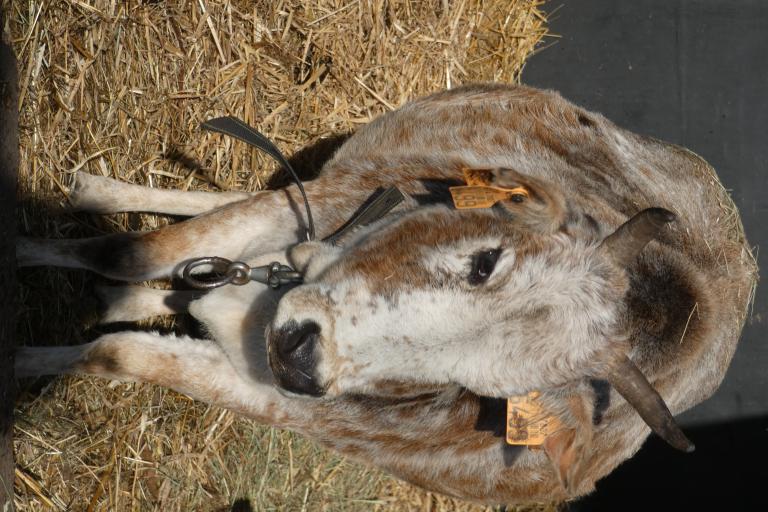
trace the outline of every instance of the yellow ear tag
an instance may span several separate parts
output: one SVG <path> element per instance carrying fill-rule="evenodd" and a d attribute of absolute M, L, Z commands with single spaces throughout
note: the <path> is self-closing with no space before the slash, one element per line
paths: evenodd
<path fill-rule="evenodd" d="M 537 399 L 541 395 L 536 390 L 524 396 L 510 397 L 507 400 L 506 442 L 511 445 L 538 447 L 543 444 L 547 437 L 563 428 L 562 424 L 558 418 L 547 413 Z"/>
<path fill-rule="evenodd" d="M 463 172 L 467 186 L 449 187 L 456 209 L 463 209 L 488 208 L 500 201 L 510 199 L 514 196 L 530 197 L 528 191 L 523 187 L 517 187 L 510 189 L 492 186 L 490 184 L 491 171 L 487 169 L 472 169 L 464 168 Z"/>

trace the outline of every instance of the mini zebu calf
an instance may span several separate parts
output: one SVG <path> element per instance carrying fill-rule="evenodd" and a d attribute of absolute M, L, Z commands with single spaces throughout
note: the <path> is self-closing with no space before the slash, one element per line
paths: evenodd
<path fill-rule="evenodd" d="M 502 85 L 460 87 L 417 100 L 372 122 L 349 138 L 306 187 L 321 238 L 343 224 L 376 190 L 396 184 L 409 199 L 379 221 L 346 237 L 337 245 L 299 241 L 307 224 L 296 186 L 250 194 L 152 190 L 80 173 L 68 198 L 76 209 L 104 213 L 133 210 L 193 216 L 188 220 L 151 232 L 128 233 L 76 240 L 23 239 L 18 245 L 18 263 L 87 269 L 116 280 L 137 281 L 175 276 L 193 257 L 218 256 L 258 265 L 277 260 L 291 263 L 304 274 L 304 284 L 277 292 L 257 283 L 219 288 L 200 297 L 140 287 L 105 287 L 99 291 L 108 305 L 105 321 L 132 320 L 187 309 L 206 327 L 210 340 L 132 331 L 107 334 L 84 346 L 22 347 L 16 356 L 19 376 L 76 373 L 159 384 L 274 426 L 294 430 L 352 458 L 372 464 L 421 487 L 467 499 L 493 503 L 563 500 L 589 492 L 599 479 L 637 451 L 652 428 L 678 449 L 692 449 L 664 405 L 676 414 L 707 398 L 719 385 L 736 346 L 757 274 L 736 210 L 706 162 L 684 149 L 622 130 L 603 117 L 570 104 L 555 93 Z M 505 443 L 504 399 L 536 390 L 545 409 L 563 424 L 538 450 Z M 495 187 L 522 187 L 527 193 L 484 209 L 456 210 L 447 189 L 462 184 L 464 169 L 480 169 Z"/>

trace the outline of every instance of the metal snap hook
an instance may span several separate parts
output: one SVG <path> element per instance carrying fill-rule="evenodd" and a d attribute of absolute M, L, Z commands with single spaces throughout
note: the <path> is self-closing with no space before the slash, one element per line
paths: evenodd
<path fill-rule="evenodd" d="M 236 285 L 245 285 L 251 280 L 250 276 L 251 268 L 243 262 L 236 261 L 229 263 L 226 271 L 226 275 L 231 277 L 230 283 Z"/>
<path fill-rule="evenodd" d="M 244 262 L 234 261 L 219 257 L 203 257 L 191 261 L 185 266 L 182 272 L 182 278 L 189 286 L 200 289 L 213 289 L 227 284 L 244 285 L 251 281 L 255 281 L 264 284 L 276 289 L 285 284 L 298 283 L 303 282 L 303 275 L 291 267 L 276 261 L 269 264 L 257 267 L 251 267 Z M 192 275 L 193 270 L 204 265 L 211 265 L 220 276 L 219 278 L 203 279 L 197 278 Z"/>

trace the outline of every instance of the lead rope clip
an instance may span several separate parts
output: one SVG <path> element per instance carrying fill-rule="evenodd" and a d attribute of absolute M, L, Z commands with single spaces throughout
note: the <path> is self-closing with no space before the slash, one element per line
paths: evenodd
<path fill-rule="evenodd" d="M 253 281 L 268 285 L 273 289 L 277 289 L 286 284 L 302 283 L 303 279 L 302 274 L 289 266 L 276 261 L 266 265 L 255 267 L 251 267 L 244 262 L 234 261 L 219 257 L 203 257 L 191 261 L 183 268 L 182 279 L 189 285 L 198 289 L 211 289 L 230 284 L 241 286 Z M 207 278 L 197 278 L 192 275 L 193 270 L 205 265 L 211 266 L 213 273 L 219 274 L 219 277 Z"/>

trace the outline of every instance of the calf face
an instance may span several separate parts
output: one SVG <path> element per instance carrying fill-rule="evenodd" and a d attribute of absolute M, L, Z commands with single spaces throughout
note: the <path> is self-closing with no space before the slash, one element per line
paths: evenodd
<path fill-rule="evenodd" d="M 313 394 L 376 393 L 377 386 L 389 381 L 439 384 L 456 383 L 484 396 L 509 396 L 537 389 L 550 388 L 594 372 L 607 353 L 623 349 L 617 320 L 627 281 L 623 272 L 592 247 L 563 233 L 543 234 L 510 223 L 503 212 L 497 210 L 458 212 L 441 206 L 409 214 L 361 236 L 343 250 L 317 246 L 304 265 L 308 283 L 288 293 L 281 301 L 268 339 L 276 377 L 289 385 L 301 379 Z"/>

